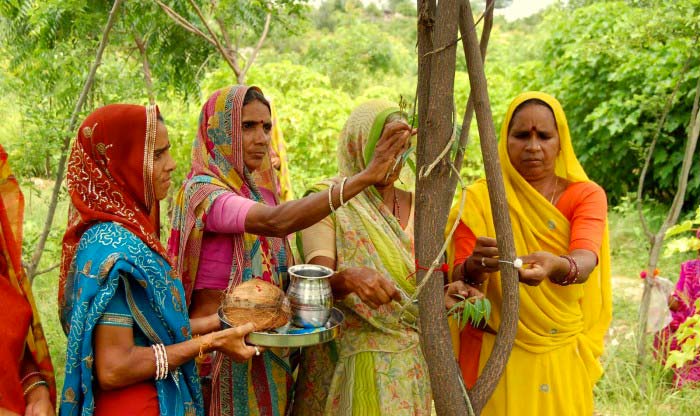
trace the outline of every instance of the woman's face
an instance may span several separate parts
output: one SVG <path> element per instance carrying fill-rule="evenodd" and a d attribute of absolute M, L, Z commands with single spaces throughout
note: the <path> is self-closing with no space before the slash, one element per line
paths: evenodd
<path fill-rule="evenodd" d="M 270 141 L 270 134 L 272 126 L 271 115 L 267 106 L 259 101 L 255 100 L 250 102 L 242 107 L 241 117 L 243 140 L 243 160 L 248 170 L 252 172 L 259 168 L 268 152 L 268 148 Z"/>
<path fill-rule="evenodd" d="M 165 125 L 162 121 L 158 121 L 157 126 L 153 162 L 153 187 L 156 200 L 163 200 L 167 195 L 171 182 L 171 173 L 176 169 L 176 164 L 169 151 L 170 146 L 167 129 Z"/>
<path fill-rule="evenodd" d="M 560 149 L 560 141 L 553 112 L 547 107 L 536 103 L 527 104 L 518 111 L 512 119 L 507 139 L 507 146 L 509 158 L 513 166 L 524 179 L 531 181 L 545 178 L 554 174 L 555 161 Z"/>

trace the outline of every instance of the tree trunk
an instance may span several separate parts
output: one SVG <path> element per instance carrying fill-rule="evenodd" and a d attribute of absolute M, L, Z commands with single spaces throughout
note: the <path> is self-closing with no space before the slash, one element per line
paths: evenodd
<path fill-rule="evenodd" d="M 467 2 L 443 0 L 438 4 L 433 0 L 420 0 L 418 4 L 418 38 L 419 68 L 418 111 L 420 123 L 418 142 L 418 175 L 416 183 L 416 256 L 418 264 L 424 268 L 439 260 L 442 236 L 457 177 L 452 172 L 449 158 L 441 154 L 453 135 L 453 93 L 455 62 L 457 17 L 459 17 L 469 69 L 472 102 L 476 110 L 491 200 L 499 243 L 499 249 L 504 258 L 515 258 L 515 252 L 499 162 L 481 55 L 470 8 Z M 454 359 L 444 313 L 442 282 L 435 279 L 425 282 L 426 274 L 419 267 L 418 280 L 420 285 L 426 285 L 419 297 L 422 348 L 429 367 L 435 405 L 438 415 L 464 415 L 474 410 L 478 415 L 499 380 L 511 349 L 517 324 L 518 284 L 516 269 L 502 266 L 504 297 L 502 323 L 493 353 L 484 372 L 469 395 L 473 401 L 470 405 L 464 396 L 460 375 Z M 482 47 L 486 45 L 490 28 L 485 26 Z M 464 120 L 471 118 L 471 106 L 468 105 Z M 427 166 L 435 166 L 429 173 L 424 172 Z"/>
<path fill-rule="evenodd" d="M 31 259 L 27 273 L 30 280 L 35 276 L 40 262 L 48 235 L 51 229 L 60 191 L 64 177 L 68 150 L 73 136 L 70 134 L 64 137 L 61 149 L 61 155 L 57 169 L 56 179 L 52 193 L 46 220 L 38 242 Z M 101 62 L 101 58 L 108 41 L 109 34 L 117 18 L 117 12 L 122 0 L 115 0 L 104 29 L 102 35 L 96 54 L 95 60 L 89 72 L 82 91 L 79 97 L 70 119 L 67 130 L 73 132 L 76 128 L 77 120 L 78 116 L 81 111 L 89 92 L 92 87 L 97 69 Z"/>
<path fill-rule="evenodd" d="M 463 40 L 467 45 L 468 56 L 467 61 L 471 89 L 481 141 L 481 146 L 493 219 L 496 231 L 498 249 L 502 258 L 512 261 L 515 257 L 515 247 L 500 163 L 498 157 L 497 142 L 489 100 L 483 62 L 479 48 L 471 8 L 468 1 L 464 1 L 462 9 L 465 14 L 462 20 L 467 22 L 463 32 Z M 496 387 L 508 360 L 516 334 L 519 302 L 517 269 L 506 263 L 500 263 L 503 300 L 500 325 L 493 350 L 484 368 L 475 385 L 469 393 L 475 413 L 479 414 Z"/>
<path fill-rule="evenodd" d="M 450 139 L 453 132 L 453 93 L 455 68 L 458 6 L 457 0 L 441 0 L 437 8 L 434 0 L 419 0 L 418 5 L 418 38 L 419 70 L 418 111 L 420 123 L 417 148 L 416 217 L 415 251 L 418 264 L 428 267 L 438 256 L 444 240 L 443 233 L 454 189 L 445 189 L 446 181 L 451 172 L 448 158 L 441 160 L 429 175 L 424 176 L 420 173 L 437 158 Z M 421 346 L 428 365 L 435 407 L 438 415 L 465 415 L 469 410 L 459 383 L 460 375 L 454 356 L 446 320 L 443 296 L 443 279 L 437 272 L 425 285 L 419 296 Z M 420 284 L 427 273 L 419 268 L 416 281 Z M 434 48 L 443 48 L 439 52 L 431 53 Z"/>

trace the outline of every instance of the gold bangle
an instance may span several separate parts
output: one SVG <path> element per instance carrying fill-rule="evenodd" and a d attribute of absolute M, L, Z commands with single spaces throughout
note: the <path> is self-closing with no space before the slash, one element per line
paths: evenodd
<path fill-rule="evenodd" d="M 40 380 L 31 384 L 24 390 L 23 395 L 25 396 L 36 388 L 40 386 L 40 385 L 44 385 L 48 387 L 50 385 L 44 380 Z"/>
<path fill-rule="evenodd" d="M 205 354 L 208 354 L 208 349 L 212 346 L 211 342 L 207 342 L 203 341 L 204 337 L 200 337 L 199 339 L 200 347 L 199 345 L 199 350 L 198 359 L 202 360 L 205 358 Z M 203 350 L 207 350 L 206 352 Z"/>

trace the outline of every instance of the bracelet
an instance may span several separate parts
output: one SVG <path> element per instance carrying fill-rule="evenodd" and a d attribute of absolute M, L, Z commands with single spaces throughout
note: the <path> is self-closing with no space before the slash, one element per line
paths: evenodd
<path fill-rule="evenodd" d="M 161 350 L 162 354 L 164 358 L 163 375 L 163 379 L 167 378 L 167 376 L 169 372 L 169 367 L 167 351 L 166 350 L 164 344 L 160 343 L 159 346 Z"/>
<path fill-rule="evenodd" d="M 348 201 L 344 201 L 343 198 L 344 190 L 344 186 L 346 182 L 348 179 L 347 175 L 346 177 L 343 178 L 341 183 L 340 186 L 340 205 L 341 207 L 345 205 Z"/>
<path fill-rule="evenodd" d="M 167 353 L 163 344 L 154 344 L 150 346 L 153 348 L 156 361 L 156 371 L 155 380 L 162 380 L 166 378 L 168 374 L 168 366 Z"/>
<path fill-rule="evenodd" d="M 40 380 L 31 384 L 24 390 L 23 395 L 25 396 L 36 388 L 40 386 L 40 385 L 44 385 L 47 387 L 50 385 L 44 380 Z"/>
<path fill-rule="evenodd" d="M 563 255 L 559 257 L 561 257 L 566 259 L 569 263 L 569 270 L 566 276 L 560 281 L 556 283 L 562 286 L 567 286 L 576 283 L 580 276 L 580 273 L 576 262 L 571 255 Z"/>
<path fill-rule="evenodd" d="M 332 192 L 334 188 L 335 184 L 332 183 L 329 188 L 328 191 L 328 200 L 331 213 L 335 213 L 335 209 L 332 200 Z"/>
<path fill-rule="evenodd" d="M 463 281 L 471 286 L 479 287 L 483 285 L 483 281 L 479 282 L 474 281 L 470 276 L 467 276 L 466 271 L 467 269 L 466 264 L 468 259 L 462 263 L 462 279 Z"/>
<path fill-rule="evenodd" d="M 22 385 L 30 378 L 34 376 L 41 376 L 41 373 L 38 371 L 34 371 L 27 374 L 21 379 L 20 384 L 22 384 Z"/>
<path fill-rule="evenodd" d="M 201 337 L 199 341 L 200 344 L 199 349 L 198 360 L 203 360 L 208 352 L 209 351 L 205 352 L 204 349 L 208 349 L 207 350 L 211 347 L 211 343 L 209 342 L 204 342 L 202 341 L 203 337 Z"/>
<path fill-rule="evenodd" d="M 156 369 L 155 378 L 156 380 L 160 380 L 159 379 L 161 372 L 162 361 L 159 353 L 160 351 L 156 344 L 151 345 L 151 346 L 154 351 Z"/>

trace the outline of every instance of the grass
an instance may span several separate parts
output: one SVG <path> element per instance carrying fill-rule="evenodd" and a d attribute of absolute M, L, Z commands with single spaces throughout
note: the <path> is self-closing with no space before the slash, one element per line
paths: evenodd
<path fill-rule="evenodd" d="M 606 343 L 606 350 L 602 360 L 606 372 L 595 388 L 596 415 L 626 416 L 646 415 L 650 416 L 671 414 L 700 415 L 700 389 L 687 388 L 680 390 L 672 388 L 670 372 L 664 370 L 649 356 L 643 368 L 639 369 L 636 364 L 636 338 L 638 306 L 642 291 L 642 282 L 638 276 L 648 260 L 648 244 L 641 229 L 637 215 L 629 203 L 611 209 L 609 218 L 613 271 L 613 321 Z M 56 372 L 59 392 L 63 384 L 66 340 L 59 323 L 57 308 L 58 268 L 37 277 L 33 283 L 34 292 L 42 318 Z M 46 214 L 51 185 L 47 182 L 35 181 L 22 185 L 27 203 L 25 223 L 25 250 L 30 249 L 40 231 Z M 67 207 L 65 199 L 59 205 L 56 219 L 42 261 L 41 269 L 57 264 L 60 258 L 60 241 L 65 228 Z M 662 275 L 676 281 L 679 271 L 680 263 L 694 255 L 686 253 L 660 257 L 659 266 Z M 651 204 L 644 209 L 650 217 L 652 227 L 657 227 L 664 213 L 663 208 Z"/>

